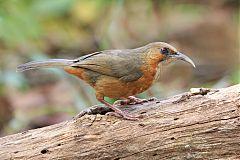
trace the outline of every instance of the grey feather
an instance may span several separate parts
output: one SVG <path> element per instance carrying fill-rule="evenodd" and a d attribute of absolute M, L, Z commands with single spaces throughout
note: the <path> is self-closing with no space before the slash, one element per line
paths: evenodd
<path fill-rule="evenodd" d="M 47 60 L 39 61 L 34 61 L 23 64 L 18 66 L 16 70 L 17 72 L 21 72 L 32 69 L 43 68 L 60 67 L 62 67 L 70 65 L 74 62 L 73 60 L 63 59 L 51 59 Z"/>

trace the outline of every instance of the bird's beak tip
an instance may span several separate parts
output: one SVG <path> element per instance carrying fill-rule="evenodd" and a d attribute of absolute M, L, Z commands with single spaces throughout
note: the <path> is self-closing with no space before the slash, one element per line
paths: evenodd
<path fill-rule="evenodd" d="M 177 54 L 173 56 L 176 58 L 184 61 L 190 63 L 195 69 L 196 67 L 194 63 L 189 57 L 182 53 L 178 52 L 177 53 Z"/>
<path fill-rule="evenodd" d="M 195 68 L 196 68 L 195 64 L 193 62 L 192 66 Z"/>

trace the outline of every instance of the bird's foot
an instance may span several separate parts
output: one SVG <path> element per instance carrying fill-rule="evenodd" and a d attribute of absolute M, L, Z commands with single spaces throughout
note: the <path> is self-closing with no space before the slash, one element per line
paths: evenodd
<path fill-rule="evenodd" d="M 127 99 L 123 100 L 118 100 L 114 102 L 114 105 L 130 105 L 141 104 L 148 101 L 147 99 L 140 99 L 133 96 L 129 96 Z"/>
<path fill-rule="evenodd" d="M 82 111 L 72 119 L 77 119 L 85 115 L 94 115 L 99 114 L 104 115 L 109 112 L 112 112 L 112 109 L 104 105 L 97 105 L 93 106 L 87 109 Z"/>
<path fill-rule="evenodd" d="M 136 121 L 140 119 L 140 118 L 144 118 L 143 117 L 142 115 L 130 115 L 123 112 L 109 112 L 105 114 L 109 116 L 114 116 L 120 118 L 122 118 L 128 120 Z"/>

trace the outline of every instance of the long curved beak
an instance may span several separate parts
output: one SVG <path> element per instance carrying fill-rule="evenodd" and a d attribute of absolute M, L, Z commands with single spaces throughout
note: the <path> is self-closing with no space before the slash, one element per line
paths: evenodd
<path fill-rule="evenodd" d="M 195 68 L 196 67 L 193 61 L 187 56 L 182 53 L 178 52 L 175 54 L 169 55 L 170 58 L 175 58 L 181 60 L 182 60 L 189 63 Z"/>

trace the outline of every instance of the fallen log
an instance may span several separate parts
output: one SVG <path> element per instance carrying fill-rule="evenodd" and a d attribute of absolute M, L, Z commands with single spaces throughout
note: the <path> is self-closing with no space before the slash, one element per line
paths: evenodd
<path fill-rule="evenodd" d="M 202 89 L 193 89 L 189 92 L 169 98 L 165 100 L 152 100 L 139 105 L 133 105 L 120 108 L 126 111 L 136 114 L 142 114 L 144 118 L 137 121 L 132 121 L 120 119 L 115 117 L 98 114 L 94 109 L 83 112 L 71 120 L 50 126 L 32 130 L 0 138 L 0 160 L 17 159 L 25 159 L 29 160 L 42 159 L 111 159 L 119 160 L 124 159 L 202 159 L 240 159 L 240 84 L 234 86 L 218 90 Z"/>

